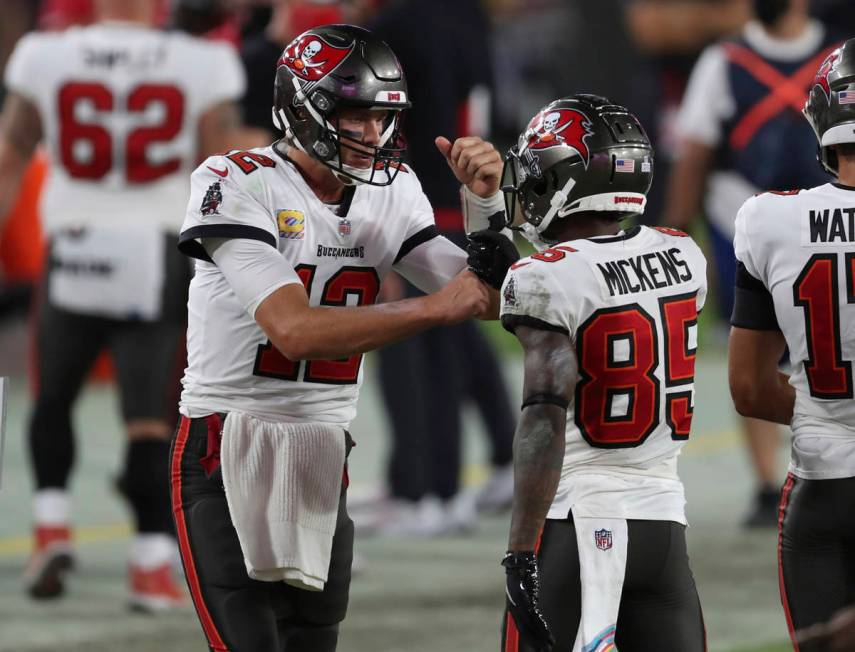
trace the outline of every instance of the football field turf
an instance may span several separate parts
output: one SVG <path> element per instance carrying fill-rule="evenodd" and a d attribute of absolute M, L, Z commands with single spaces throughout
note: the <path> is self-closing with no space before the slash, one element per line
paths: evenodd
<path fill-rule="evenodd" d="M 122 447 L 113 390 L 92 384 L 84 391 L 75 416 L 78 433 L 78 461 L 73 481 L 76 533 L 80 563 L 64 599 L 51 603 L 33 603 L 21 592 L 20 572 L 29 549 L 30 479 L 22 446 L 28 407 L 27 389 L 23 377 L 14 377 L 11 391 L 0 508 L 0 652 L 44 652 L 56 650 L 98 652 L 203 652 L 206 648 L 194 614 L 188 611 L 155 618 L 129 614 L 125 606 L 125 557 L 129 530 L 126 512 L 110 488 Z M 689 501 L 689 550 L 704 609 L 711 651 L 780 652 L 790 649 L 777 589 L 776 536 L 774 531 L 747 532 L 739 527 L 752 484 L 727 393 L 725 362 L 721 351 L 709 351 L 699 359 L 695 418 L 692 435 L 679 465 Z M 343 652 L 497 652 L 504 576 L 498 562 L 505 548 L 507 515 L 482 519 L 473 535 L 425 540 L 399 540 L 358 536 L 356 550 L 365 563 L 353 582 L 349 614 L 342 630 L 339 649 Z M 375 384 L 373 361 L 369 356 L 359 416 L 351 428 L 358 445 L 350 457 L 353 492 L 365 492 L 380 483 L 387 446 L 386 421 Z M 479 420 L 467 412 L 465 452 L 468 482 L 485 478 L 486 447 Z M 520 359 L 508 355 L 504 368 L 517 403 L 521 384 Z M 787 456 L 781 447 L 782 477 Z"/>

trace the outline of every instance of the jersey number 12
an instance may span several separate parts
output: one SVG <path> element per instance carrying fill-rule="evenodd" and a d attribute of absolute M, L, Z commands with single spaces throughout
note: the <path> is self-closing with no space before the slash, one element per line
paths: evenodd
<path fill-rule="evenodd" d="M 294 381 L 298 380 L 301 366 L 306 365 L 302 381 L 325 384 L 355 384 L 358 379 L 362 356 L 358 354 L 339 360 L 325 360 L 293 361 L 287 358 L 268 341 L 258 346 L 253 374 L 259 376 Z M 370 305 L 374 303 L 380 287 L 380 279 L 373 268 L 346 266 L 340 269 L 328 279 L 324 287 L 321 298 L 321 306 L 346 306 L 348 296 L 355 296 L 357 305 Z M 306 288 L 307 294 L 311 294 L 317 265 L 300 264 L 294 268 Z"/>

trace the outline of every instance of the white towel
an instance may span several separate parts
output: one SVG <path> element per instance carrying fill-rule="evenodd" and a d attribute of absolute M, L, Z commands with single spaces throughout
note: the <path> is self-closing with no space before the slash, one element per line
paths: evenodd
<path fill-rule="evenodd" d="M 603 652 L 616 651 L 614 639 L 626 567 L 628 535 L 626 519 L 579 517 L 573 514 L 580 560 L 582 599 L 582 616 L 572 652 Z"/>
<path fill-rule="evenodd" d="M 282 581 L 302 589 L 322 591 L 328 575 L 333 537 L 337 518 L 345 457 L 345 435 L 342 428 L 320 423 L 275 423 L 261 420 L 242 413 L 230 412 L 224 422 L 220 454 L 224 487 L 233 524 L 237 532 L 249 577 L 264 581 Z"/>

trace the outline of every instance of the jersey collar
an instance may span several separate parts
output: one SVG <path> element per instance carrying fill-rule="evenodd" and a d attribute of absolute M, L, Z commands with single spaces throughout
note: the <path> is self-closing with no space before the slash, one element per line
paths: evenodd
<path fill-rule="evenodd" d="M 613 236 L 598 236 L 586 239 L 589 241 L 599 244 L 605 244 L 628 240 L 636 236 L 641 230 L 641 225 L 636 225 Z"/>

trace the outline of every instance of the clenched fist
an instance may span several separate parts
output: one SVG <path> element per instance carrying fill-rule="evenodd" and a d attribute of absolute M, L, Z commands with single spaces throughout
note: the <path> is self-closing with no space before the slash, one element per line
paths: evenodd
<path fill-rule="evenodd" d="M 493 197 L 499 190 L 503 165 L 503 158 L 492 144 L 478 137 L 466 137 L 458 138 L 452 144 L 447 138 L 439 136 L 435 140 L 435 144 L 445 158 L 455 177 L 473 193 L 483 198 Z"/>
<path fill-rule="evenodd" d="M 442 323 L 449 325 L 455 324 L 470 318 L 489 314 L 493 309 L 493 292 L 471 271 L 463 270 L 436 293 L 429 295 L 433 304 L 433 308 L 440 316 Z"/>

